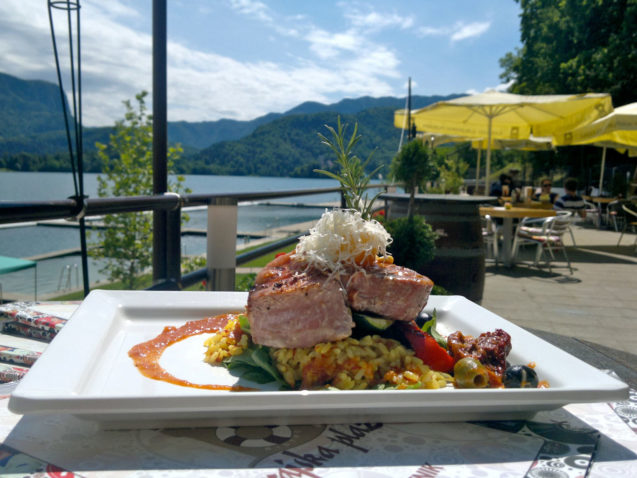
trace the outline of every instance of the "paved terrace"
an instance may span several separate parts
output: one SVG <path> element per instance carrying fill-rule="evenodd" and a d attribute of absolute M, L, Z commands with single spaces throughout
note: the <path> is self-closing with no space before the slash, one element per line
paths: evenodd
<path fill-rule="evenodd" d="M 637 258 L 634 245 L 635 234 L 624 234 L 620 248 L 616 246 L 620 233 L 606 230 L 599 230 L 589 225 L 573 225 L 576 246 L 571 246 L 570 236 L 565 236 L 567 251 L 574 270 L 571 276 L 560 251 L 556 255 L 557 259 L 550 274 L 545 266 L 540 270 L 530 265 L 520 264 L 510 269 L 488 262 L 482 306 L 518 325 L 531 330 L 590 362 L 596 362 L 600 368 L 604 368 L 606 356 L 625 365 L 626 369 L 619 371 L 625 380 L 635 380 L 637 373 Z M 572 339 L 582 344 L 577 353 L 572 349 Z M 590 356 L 586 354 L 587 346 L 591 347 Z"/>
<path fill-rule="evenodd" d="M 636 237 L 632 234 L 624 234 L 621 247 L 615 247 L 620 234 L 613 231 L 595 229 L 587 225 L 582 226 L 574 225 L 573 229 L 576 245 L 571 247 L 572 240 L 566 235 L 567 252 L 574 270 L 571 276 L 560 251 L 556 253 L 557 261 L 553 263 L 551 274 L 546 267 L 539 269 L 527 264 L 519 264 L 511 269 L 488 263 L 482 306 L 521 326 L 574 337 L 630 353 L 635 353 L 637 349 L 637 257 L 633 244 Z M 529 250 L 529 260 L 533 251 Z"/>

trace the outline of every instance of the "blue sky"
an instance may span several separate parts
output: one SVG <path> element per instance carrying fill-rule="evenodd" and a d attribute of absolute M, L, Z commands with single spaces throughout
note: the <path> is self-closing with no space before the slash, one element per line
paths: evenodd
<path fill-rule="evenodd" d="M 499 58 L 519 46 L 519 4 L 512 0 L 415 0 L 368 1 L 168 0 L 168 120 L 204 121 L 225 118 L 246 120 L 271 112 L 283 112 L 305 101 L 331 102 L 363 96 L 405 96 L 407 79 L 412 77 L 412 93 L 422 95 L 481 92 L 488 89 L 501 88 Z M 89 126 L 109 125 L 123 116 L 122 100 L 133 98 L 138 91 L 151 89 L 151 0 L 85 0 L 81 2 L 84 123 Z M 56 81 L 45 0 L 0 0 L 0 71 L 23 78 Z M 66 26 L 64 14 L 56 13 L 53 18 L 59 41 L 64 46 Z"/>

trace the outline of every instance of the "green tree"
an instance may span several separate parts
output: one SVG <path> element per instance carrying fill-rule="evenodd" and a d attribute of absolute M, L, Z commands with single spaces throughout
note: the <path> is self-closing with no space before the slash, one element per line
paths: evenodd
<path fill-rule="evenodd" d="M 512 81 L 511 92 L 521 94 L 569 94 L 593 92 L 606 92 L 611 94 L 615 107 L 637 101 L 635 82 L 637 75 L 637 36 L 634 29 L 637 24 L 637 0 L 515 0 L 521 5 L 520 28 L 522 47 L 513 52 L 508 53 L 499 61 L 503 71 L 501 78 L 505 81 Z M 558 155 L 530 152 L 535 175 L 559 168 L 566 170 L 568 175 L 577 175 L 581 185 L 587 184 L 590 178 L 586 156 L 591 154 L 598 159 L 599 153 L 579 147 L 568 147 Z M 624 162 L 618 152 L 608 150 L 607 165 Z"/>
<path fill-rule="evenodd" d="M 116 122 L 114 132 L 110 135 L 109 144 L 96 143 L 99 158 L 102 164 L 103 175 L 98 176 L 98 196 L 103 197 L 117 197 L 147 195 L 153 195 L 152 162 L 152 116 L 148 114 L 145 101 L 148 92 L 143 91 L 135 96 L 137 103 L 134 107 L 129 100 L 124 101 L 126 112 L 123 120 Z M 126 289 L 135 289 L 138 285 L 139 276 L 152 264 L 152 215 L 149 211 L 108 215 L 104 217 L 105 228 L 99 231 L 99 242 L 100 248 L 92 252 L 93 256 L 106 258 L 106 264 L 101 271 L 108 274 L 111 281 L 122 281 Z M 182 150 L 180 146 L 168 148 L 167 166 L 169 172 L 173 171 L 175 161 L 180 157 Z M 183 185 L 184 178 L 179 176 L 169 186 L 169 190 L 179 193 L 189 192 Z"/>
<path fill-rule="evenodd" d="M 399 152 L 392 161 L 390 167 L 390 176 L 393 180 L 398 181 L 403 183 L 405 189 L 410 195 L 408 206 L 408 217 L 411 218 L 414 214 L 414 203 L 416 190 L 419 188 L 424 188 L 425 182 L 433 178 L 437 171 L 435 165 L 437 161 L 435 150 L 431 150 L 419 140 L 412 140 L 401 148 Z"/>
<path fill-rule="evenodd" d="M 459 194 L 464 183 L 464 178 L 469 168 L 469 164 L 462 159 L 461 155 L 455 151 L 450 154 L 438 155 L 438 167 L 441 192 L 446 193 Z"/>
<path fill-rule="evenodd" d="M 610 92 L 616 106 L 634 102 L 637 96 L 633 83 L 637 77 L 637 37 L 634 32 L 637 21 L 637 2 L 633 0 L 515 0 L 520 3 L 522 11 L 520 24 L 522 47 L 513 53 L 507 53 L 499 62 L 504 71 L 501 76 L 505 81 L 514 80 L 511 91 L 522 94 L 562 94 L 594 92 Z"/>

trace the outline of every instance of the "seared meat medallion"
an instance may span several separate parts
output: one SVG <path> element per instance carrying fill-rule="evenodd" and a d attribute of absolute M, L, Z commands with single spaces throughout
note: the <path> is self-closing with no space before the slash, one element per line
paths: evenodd
<path fill-rule="evenodd" d="M 284 348 L 309 347 L 321 342 L 337 341 L 350 336 L 354 325 L 350 309 L 375 313 L 389 319 L 408 321 L 414 319 L 426 304 L 433 285 L 431 280 L 409 269 L 391 264 L 376 264 L 352 271 L 329 275 L 313 267 L 305 261 L 292 253 L 278 257 L 267 265 L 257 276 L 255 284 L 248 297 L 247 312 L 253 341 L 258 344 Z"/>
<path fill-rule="evenodd" d="M 426 304 L 430 293 L 433 287 L 433 282 L 428 278 L 410 269 L 392 264 L 376 264 L 354 272 L 346 282 L 347 298 L 349 306 L 354 310 L 374 313 L 389 319 L 404 321 L 414 320 Z"/>
<path fill-rule="evenodd" d="M 255 286 L 248 295 L 247 312 L 253 341 L 258 344 L 282 348 L 309 347 L 321 342 L 328 342 L 340 340 L 349 336 L 354 325 L 350 309 L 346 306 L 340 281 L 308 266 L 305 262 L 294 259 L 288 254 L 277 258 L 265 267 L 257 276 Z"/>

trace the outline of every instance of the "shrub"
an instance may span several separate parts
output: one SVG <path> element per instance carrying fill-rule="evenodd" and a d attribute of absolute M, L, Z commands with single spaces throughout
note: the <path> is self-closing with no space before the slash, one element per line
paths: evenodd
<path fill-rule="evenodd" d="M 385 221 L 385 227 L 392 237 L 393 241 L 388 248 L 393 257 L 396 264 L 402 266 L 418 271 L 423 271 L 427 263 L 431 261 L 435 256 L 435 242 L 437 235 L 430 225 L 426 223 L 424 217 L 420 216 L 413 216 L 412 218 L 406 217 Z"/>

